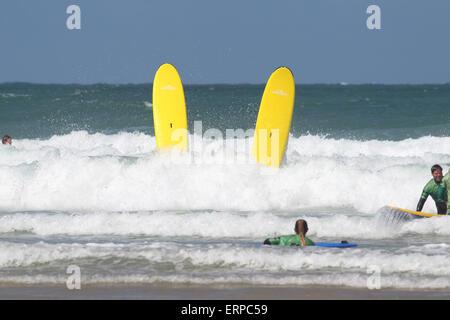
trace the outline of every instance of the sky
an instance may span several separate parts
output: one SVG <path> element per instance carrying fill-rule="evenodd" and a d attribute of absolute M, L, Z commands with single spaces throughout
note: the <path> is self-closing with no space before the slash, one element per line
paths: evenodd
<path fill-rule="evenodd" d="M 450 1 L 446 0 L 270 0 L 44 0 L 0 0 L 0 82 L 67 83 L 152 83 L 157 67 L 166 62 L 173 64 L 178 70 L 184 84 L 239 84 L 244 83 L 263 84 L 277 67 L 286 66 L 292 69 L 297 84 L 336 83 L 360 84 L 365 83 L 405 84 L 450 83 Z M 73 4 L 80 7 L 80 29 L 69 29 L 66 22 L 72 16 L 65 11 Z M 368 29 L 367 21 L 372 15 L 366 11 L 371 4 L 380 8 L 380 29 Z"/>

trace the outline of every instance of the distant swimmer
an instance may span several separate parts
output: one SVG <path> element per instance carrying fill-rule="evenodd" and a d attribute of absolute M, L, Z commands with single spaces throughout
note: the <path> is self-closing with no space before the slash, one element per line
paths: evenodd
<path fill-rule="evenodd" d="M 290 235 L 286 235 L 273 238 L 269 238 L 264 241 L 264 245 L 271 245 L 292 246 L 314 246 L 315 244 L 313 241 L 306 237 L 306 234 L 308 230 L 308 226 L 305 220 L 300 219 L 296 221 L 294 230 L 296 234 Z"/>
<path fill-rule="evenodd" d="M 447 202 L 448 197 L 447 192 L 447 188 L 445 185 L 441 166 L 436 164 L 432 166 L 431 171 L 433 177 L 425 186 L 422 192 L 419 202 L 418 202 L 416 211 L 420 212 L 422 209 L 429 195 L 432 197 L 436 204 L 437 209 L 437 213 L 444 215 L 448 213 Z M 449 175 L 447 173 L 446 177 Z"/>
<path fill-rule="evenodd" d="M 2 140 L 2 144 L 7 144 L 11 145 L 12 143 L 12 138 L 10 136 L 6 135 L 4 136 L 3 136 Z"/>

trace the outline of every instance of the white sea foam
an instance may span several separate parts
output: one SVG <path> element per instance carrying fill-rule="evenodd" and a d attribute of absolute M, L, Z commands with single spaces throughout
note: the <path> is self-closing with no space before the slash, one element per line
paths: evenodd
<path fill-rule="evenodd" d="M 372 215 L 381 207 L 387 204 L 414 209 L 424 184 L 431 178 L 429 168 L 437 162 L 446 167 L 450 162 L 450 137 L 425 137 L 400 141 L 374 141 L 339 140 L 316 136 L 291 137 L 286 154 L 286 165 L 279 170 L 262 168 L 251 161 L 232 161 L 238 159 L 249 159 L 250 138 L 236 139 L 237 149 L 229 151 L 235 140 L 200 139 L 197 135 L 190 135 L 192 153 L 177 157 L 157 153 L 154 137 L 139 133 L 121 133 L 113 135 L 89 134 L 83 130 L 62 136 L 55 136 L 47 140 L 14 140 L 13 146 L 3 147 L 0 153 L 0 211 L 36 210 L 99 210 L 110 211 L 167 210 L 199 210 L 203 209 L 248 211 L 291 210 L 319 207 L 350 207 L 364 213 Z M 433 201 L 427 201 L 424 211 L 435 212 Z"/>
<path fill-rule="evenodd" d="M 210 212 L 132 212 L 99 212 L 71 213 L 43 212 L 5 213 L 0 216 L 0 234 L 23 233 L 40 236 L 120 236 L 173 237 L 200 237 L 214 239 L 232 239 L 239 238 L 260 243 L 266 238 L 293 233 L 294 222 L 299 218 L 307 219 L 310 230 L 308 236 L 319 242 L 324 238 L 336 241 L 345 240 L 365 240 L 398 239 L 408 235 L 423 236 L 450 236 L 450 217 L 444 217 L 414 220 L 395 227 L 382 226 L 372 217 L 355 216 L 343 214 L 327 215 L 292 213 L 287 214 L 215 212 Z"/>
<path fill-rule="evenodd" d="M 66 278 L 65 267 L 76 262 L 82 270 L 83 283 L 98 283 L 103 282 L 122 283 L 150 283 L 159 282 L 209 284 L 223 284 L 302 285 L 309 284 L 367 287 L 368 271 L 375 265 L 380 272 L 380 283 L 383 288 L 450 288 L 450 269 L 447 258 L 449 248 L 440 248 L 440 252 L 430 251 L 422 246 L 422 252 L 413 252 L 409 248 L 395 249 L 376 249 L 364 248 L 343 250 L 330 248 L 250 247 L 237 244 L 212 244 L 208 245 L 184 244 L 173 242 L 159 242 L 139 244 L 94 243 L 80 244 L 61 244 L 39 243 L 27 245 L 0 242 L 0 248 L 4 254 L 0 255 L 0 267 L 5 268 L 16 268 L 20 271 L 32 268 L 33 273 L 20 277 L 10 274 L 0 274 L 0 281 L 11 281 L 21 283 L 57 283 Z M 56 270 L 50 273 L 46 270 L 49 265 Z M 133 264 L 132 274 L 128 267 Z"/>
<path fill-rule="evenodd" d="M 151 102 L 145 101 L 144 100 L 144 105 L 149 108 L 153 108 L 153 104 Z"/>
<path fill-rule="evenodd" d="M 23 94 L 7 93 L 0 93 L 0 97 L 5 98 L 9 98 L 22 97 L 26 97 L 31 96 L 27 94 Z"/>
<path fill-rule="evenodd" d="M 211 275 L 205 274 L 181 274 L 165 275 L 133 274 L 116 276 L 104 275 L 82 275 L 81 281 L 82 285 L 103 284 L 171 284 L 186 284 L 218 286 L 227 285 L 250 286 L 257 285 L 263 285 L 292 287 L 315 285 L 362 288 L 367 289 L 368 274 L 362 273 L 342 273 L 337 276 L 334 274 L 323 274 L 314 276 L 307 274 L 277 276 L 276 274 L 264 275 L 259 274 L 229 275 L 223 275 L 223 273 L 219 273 Z M 448 289 L 450 286 L 449 278 L 445 276 L 428 277 L 416 278 L 410 275 L 395 274 L 383 277 L 380 282 L 380 289 L 392 288 L 401 289 Z M 65 285 L 67 280 L 67 275 L 63 274 L 57 275 L 31 275 L 11 276 L 0 275 L 0 283 L 29 284 L 56 284 Z"/>

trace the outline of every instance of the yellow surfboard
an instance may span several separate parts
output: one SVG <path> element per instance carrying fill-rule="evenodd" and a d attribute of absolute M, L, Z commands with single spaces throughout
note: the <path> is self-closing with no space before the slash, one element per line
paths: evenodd
<path fill-rule="evenodd" d="M 387 206 L 391 209 L 392 209 L 406 213 L 414 215 L 420 217 L 437 217 L 442 216 L 442 215 L 430 213 L 426 213 L 409 210 L 401 208 L 391 206 Z"/>
<path fill-rule="evenodd" d="M 377 211 L 377 217 L 386 224 L 390 225 L 394 225 L 415 219 L 419 219 L 435 217 L 439 217 L 442 215 L 431 213 L 426 213 L 409 210 L 392 206 L 384 206 Z"/>
<path fill-rule="evenodd" d="M 268 81 L 265 88 L 259 110 L 253 139 L 252 152 L 253 157 L 262 165 L 278 168 L 280 166 L 284 156 L 290 129 L 293 111 L 295 95 L 295 84 L 292 72 L 287 67 L 280 67 L 273 72 Z"/>
<path fill-rule="evenodd" d="M 156 143 L 159 150 L 176 148 L 188 151 L 188 133 L 186 107 L 184 92 L 180 77 L 174 66 L 166 63 L 160 66 L 155 75 L 153 86 L 153 112 Z"/>

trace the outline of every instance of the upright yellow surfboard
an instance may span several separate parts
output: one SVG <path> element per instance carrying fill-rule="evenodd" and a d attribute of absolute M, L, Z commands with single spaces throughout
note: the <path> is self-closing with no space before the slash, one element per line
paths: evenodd
<path fill-rule="evenodd" d="M 188 133 L 186 107 L 184 92 L 180 77 L 174 66 L 166 63 L 160 66 L 155 75 L 153 86 L 153 112 L 156 142 L 158 150 L 169 149 L 176 147 L 182 150 L 188 150 Z"/>
<path fill-rule="evenodd" d="M 295 84 L 292 72 L 287 67 L 280 67 L 273 72 L 266 85 L 263 95 L 258 115 L 253 139 L 252 154 L 258 162 L 263 165 L 278 168 L 282 162 L 287 144 L 291 123 L 293 111 L 295 95 Z"/>

